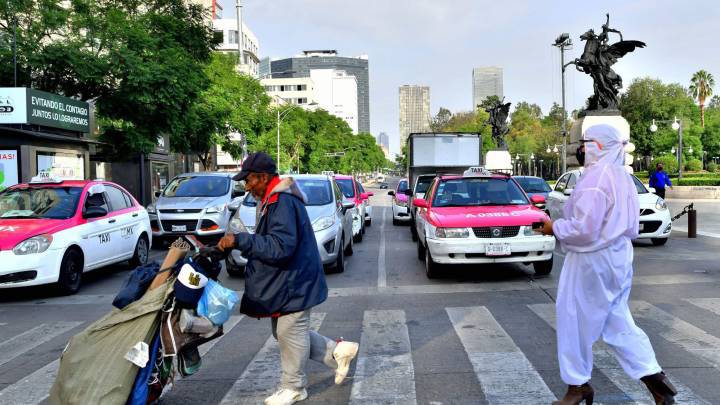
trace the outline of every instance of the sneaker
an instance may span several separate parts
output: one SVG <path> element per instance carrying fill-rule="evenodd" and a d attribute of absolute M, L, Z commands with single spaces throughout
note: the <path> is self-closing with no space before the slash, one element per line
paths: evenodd
<path fill-rule="evenodd" d="M 308 397 L 307 391 L 305 389 L 297 390 L 284 388 L 280 389 L 271 396 L 265 399 L 264 402 L 265 405 L 290 405 L 296 402 L 304 400 Z"/>
<path fill-rule="evenodd" d="M 354 342 L 340 341 L 334 350 L 333 354 L 338 366 L 335 373 L 335 384 L 341 384 L 346 377 L 349 370 L 350 364 L 356 356 L 359 349 L 359 344 Z"/>

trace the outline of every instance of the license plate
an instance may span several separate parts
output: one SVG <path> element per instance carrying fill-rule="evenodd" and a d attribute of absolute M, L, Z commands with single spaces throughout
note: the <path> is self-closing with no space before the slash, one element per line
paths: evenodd
<path fill-rule="evenodd" d="M 183 232 L 187 231 L 187 226 L 185 225 L 172 225 L 172 227 L 171 227 L 173 232 Z"/>
<path fill-rule="evenodd" d="M 489 256 L 507 256 L 511 254 L 511 249 L 509 244 L 503 243 L 491 243 L 485 245 L 486 255 Z"/>

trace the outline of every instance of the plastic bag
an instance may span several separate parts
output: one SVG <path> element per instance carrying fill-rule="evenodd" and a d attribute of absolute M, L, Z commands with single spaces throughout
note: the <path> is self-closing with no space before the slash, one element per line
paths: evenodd
<path fill-rule="evenodd" d="M 209 279 L 197 307 L 197 315 L 207 317 L 214 325 L 219 326 L 223 324 L 227 321 L 240 300 L 236 292 L 227 288 L 212 280 Z"/>

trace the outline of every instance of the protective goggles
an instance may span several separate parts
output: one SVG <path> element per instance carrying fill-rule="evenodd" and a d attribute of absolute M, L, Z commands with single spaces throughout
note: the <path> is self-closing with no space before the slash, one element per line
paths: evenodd
<path fill-rule="evenodd" d="M 591 139 L 581 139 L 579 142 L 584 145 L 584 144 L 589 143 L 596 143 L 599 149 L 601 150 L 603 149 L 603 145 L 599 142 L 595 140 Z"/>

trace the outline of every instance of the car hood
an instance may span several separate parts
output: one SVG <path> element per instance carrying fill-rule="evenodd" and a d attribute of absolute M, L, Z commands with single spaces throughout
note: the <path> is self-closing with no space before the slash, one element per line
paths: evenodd
<path fill-rule="evenodd" d="M 659 197 L 657 195 L 650 193 L 645 193 L 641 194 L 638 194 L 639 207 L 642 209 L 649 208 L 654 210 L 657 201 Z"/>
<path fill-rule="evenodd" d="M 335 206 L 333 202 L 331 204 L 319 206 L 305 206 L 311 223 L 321 217 L 325 216 L 329 216 L 333 215 L 335 211 Z"/>
<path fill-rule="evenodd" d="M 222 196 L 218 197 L 160 197 L 156 204 L 156 209 L 202 209 L 208 207 L 215 206 L 223 203 L 228 202 L 226 196 Z"/>
<path fill-rule="evenodd" d="M 434 226 L 449 227 L 474 227 L 497 226 L 526 226 L 547 218 L 547 215 L 536 207 L 529 205 L 516 205 L 518 206 L 452 207 L 435 207 L 431 208 L 430 219 Z"/>
<path fill-rule="evenodd" d="M 24 240 L 34 236 L 46 233 L 51 234 L 70 227 L 72 220 L 46 219 L 0 219 L 0 250 L 12 250 L 16 245 Z"/>

